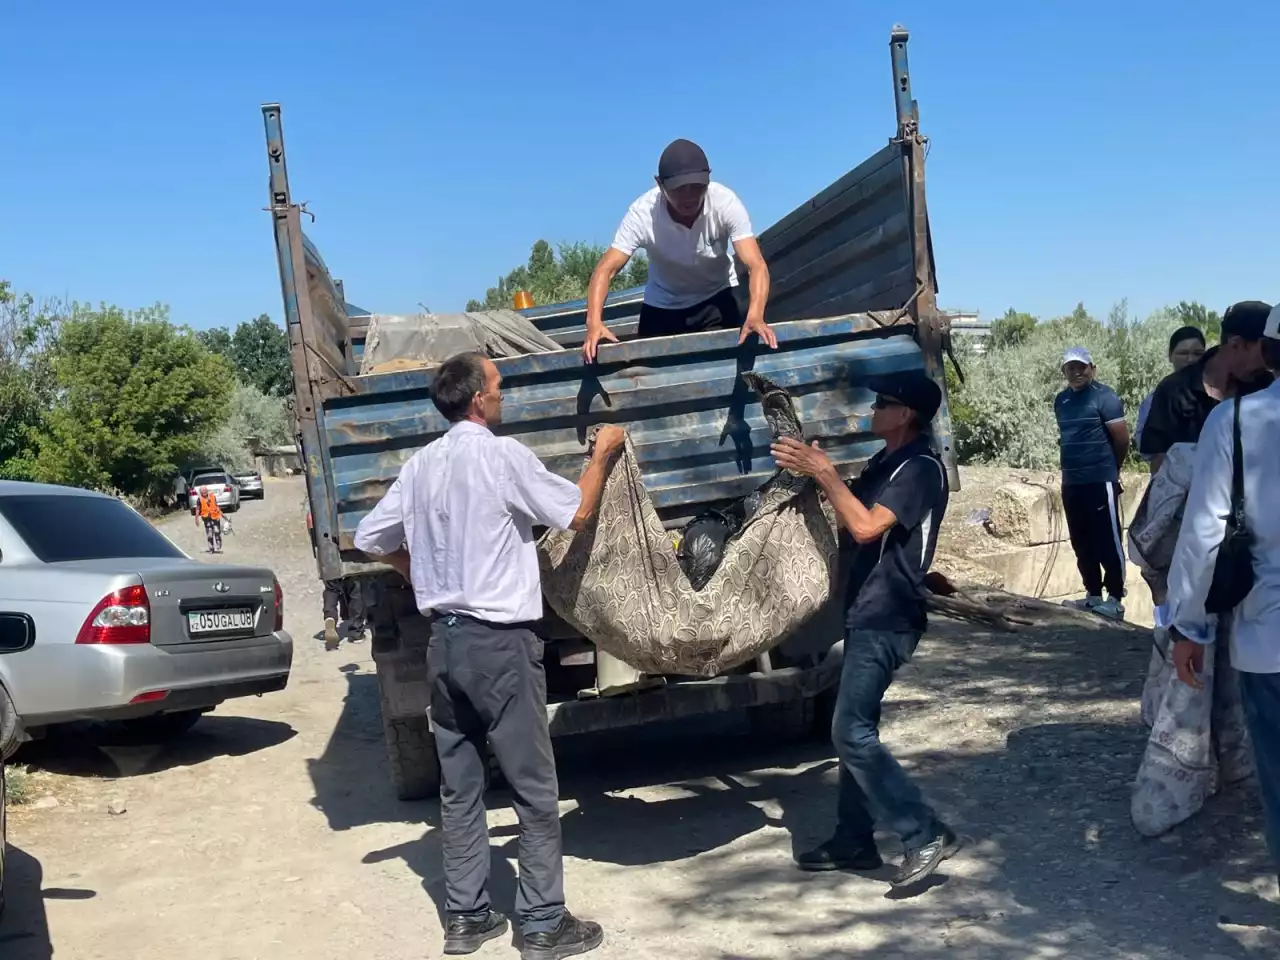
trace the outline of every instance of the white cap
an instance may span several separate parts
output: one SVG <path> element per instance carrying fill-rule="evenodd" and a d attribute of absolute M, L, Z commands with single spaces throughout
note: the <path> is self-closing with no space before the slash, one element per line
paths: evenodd
<path fill-rule="evenodd" d="M 1078 346 L 1067 348 L 1063 354 L 1062 363 L 1063 366 L 1072 362 L 1078 362 L 1083 364 L 1092 366 L 1093 362 L 1090 352 L 1084 347 Z"/>
<path fill-rule="evenodd" d="M 1265 324 L 1263 334 L 1264 338 L 1276 339 L 1280 340 L 1280 304 L 1278 304 L 1270 311 Z"/>

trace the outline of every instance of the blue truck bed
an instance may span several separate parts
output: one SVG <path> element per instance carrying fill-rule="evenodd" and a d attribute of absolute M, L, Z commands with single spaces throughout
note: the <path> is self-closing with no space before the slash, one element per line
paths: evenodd
<path fill-rule="evenodd" d="M 924 190 L 924 150 L 906 71 L 906 32 L 897 27 L 890 39 L 898 128 L 886 146 L 759 235 L 773 282 L 767 317 L 779 337 L 776 352 L 754 342 L 738 346 L 736 331 L 713 331 L 640 341 L 634 337 L 642 290 L 615 292 L 607 302 L 606 321 L 622 342 L 600 347 L 597 363 L 585 366 L 577 350 L 585 331 L 585 302 L 533 307 L 524 314 L 566 350 L 497 360 L 504 379 L 504 422 L 498 432 L 518 437 L 556 473 L 575 480 L 581 471 L 588 427 L 604 421 L 625 424 L 632 438 L 648 489 L 664 520 L 672 524 L 749 492 L 774 472 L 760 406 L 738 375 L 752 369 L 791 391 L 808 437 L 818 440 L 846 474 L 854 475 L 879 444 L 869 432 L 871 394 L 863 385 L 870 376 L 924 368 L 946 391 L 942 365 L 950 331 L 939 312 Z M 375 653 L 382 676 L 384 718 L 394 766 L 401 734 L 414 741 L 408 752 L 429 749 L 418 734 L 394 733 L 395 721 L 426 723 L 425 671 L 418 651 L 426 636 L 405 593 L 352 550 L 353 532 L 415 450 L 442 434 L 447 426 L 429 401 L 432 370 L 422 368 L 357 376 L 369 315 L 351 304 L 301 227 L 300 207 L 290 199 L 280 106 L 263 106 L 271 181 L 271 205 L 294 372 L 298 432 L 318 545 L 320 577 L 370 576 L 386 624 L 380 640 L 375 609 Z M 737 693 L 724 693 L 738 677 L 711 681 L 700 695 L 685 683 L 638 708 L 583 703 L 553 695 L 552 712 L 563 733 L 646 721 L 660 715 L 766 704 L 813 695 L 834 682 L 829 654 L 838 650 L 838 630 L 790 668 L 786 685 L 775 662 L 748 673 Z M 938 449 L 957 484 L 949 411 L 944 400 L 933 429 Z"/>

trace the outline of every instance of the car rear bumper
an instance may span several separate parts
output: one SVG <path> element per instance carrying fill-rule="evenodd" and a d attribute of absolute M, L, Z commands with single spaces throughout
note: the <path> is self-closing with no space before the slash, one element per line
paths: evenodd
<path fill-rule="evenodd" d="M 268 638 L 176 646 L 128 645 L 39 645 L 14 658 L 15 687 L 22 692 L 21 702 L 14 703 L 26 730 L 78 720 L 125 719 L 170 711 L 211 708 L 228 699 L 277 691 L 287 686 L 294 647 L 290 635 L 281 630 Z M 164 691 L 163 698 L 135 703 L 137 697 Z"/>

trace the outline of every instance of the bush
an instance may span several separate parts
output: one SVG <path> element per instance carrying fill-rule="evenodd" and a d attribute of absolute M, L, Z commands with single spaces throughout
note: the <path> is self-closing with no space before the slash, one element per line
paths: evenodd
<path fill-rule="evenodd" d="M 230 401 L 227 419 L 202 446 L 197 459 L 202 463 L 224 464 L 234 470 L 250 470 L 254 468 L 254 458 L 248 446 L 251 437 L 266 447 L 290 443 L 293 435 L 293 419 L 283 399 L 265 394 L 253 386 L 237 383 Z"/>
<path fill-rule="evenodd" d="M 1053 410 L 1054 397 L 1066 386 L 1060 370 L 1062 353 L 1068 345 L 1088 347 L 1097 367 L 1097 380 L 1111 387 L 1121 397 L 1132 433 L 1140 403 L 1168 371 L 1167 338 L 1180 323 L 1171 310 L 1161 310 L 1140 321 L 1129 317 L 1124 301 L 1113 309 L 1105 324 L 1094 319 L 1079 305 L 1072 314 L 1019 330 L 1021 336 L 1001 347 L 991 343 L 981 356 L 971 345 L 964 348 L 966 383 L 957 389 L 951 400 L 957 447 L 961 462 L 980 462 L 1032 469 L 1055 469 L 1059 464 L 1058 429 Z"/>
<path fill-rule="evenodd" d="M 33 799 L 33 786 L 30 774 L 25 767 L 10 764 L 5 767 L 5 800 L 11 805 L 16 806 L 28 803 Z"/>

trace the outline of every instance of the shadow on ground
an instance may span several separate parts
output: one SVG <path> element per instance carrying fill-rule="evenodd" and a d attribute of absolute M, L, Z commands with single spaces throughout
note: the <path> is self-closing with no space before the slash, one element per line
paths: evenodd
<path fill-rule="evenodd" d="M 5 864 L 5 912 L 0 917 L 0 956 L 7 960 L 50 960 L 55 953 L 50 936 L 44 903 L 45 899 L 76 900 L 91 899 L 97 895 L 95 891 L 84 889 L 42 888 L 42 869 L 39 861 L 19 847 L 9 845 Z"/>
<path fill-rule="evenodd" d="M 940 620 L 892 689 L 885 707 L 895 749 L 940 811 L 967 838 L 967 847 L 925 888 L 890 899 L 882 877 L 800 874 L 791 855 L 827 837 L 833 823 L 836 769 L 826 742 L 766 751 L 744 734 L 739 718 L 726 717 L 557 741 L 562 797 L 577 804 L 562 820 L 567 857 L 634 868 L 637 884 L 645 884 L 649 866 L 680 862 L 680 871 L 660 889 L 661 923 L 646 931 L 636 922 L 628 930 L 639 942 L 726 923 L 751 933 L 751 952 L 719 954 L 724 960 L 792 956 L 802 942 L 804 956 L 826 960 L 851 956 L 1017 960 L 1040 957 L 1177 959 L 1270 956 L 1263 937 L 1277 922 L 1274 867 L 1267 860 L 1252 784 L 1214 798 L 1198 817 L 1160 838 L 1144 840 L 1130 826 L 1128 796 L 1146 739 L 1136 707 L 1150 649 L 1148 632 L 1053 609 L 1033 609 L 1040 626 L 1012 635 Z M 312 768 L 318 804 L 336 829 L 377 822 L 427 822 L 423 839 L 368 854 L 367 863 L 403 858 L 439 906 L 443 900 L 436 804 L 401 804 L 392 795 L 380 729 L 376 677 L 352 671 L 344 714 L 324 755 Z M 499 909 L 511 908 L 516 830 L 504 826 L 493 831 L 494 900 Z M 881 847 L 888 859 L 900 855 L 895 839 L 885 836 Z M 502 791 L 490 791 L 491 810 L 508 802 Z"/>
<path fill-rule="evenodd" d="M 51 730 L 46 738 L 23 745 L 14 761 L 65 776 L 119 778 L 151 774 L 176 767 L 197 765 L 217 757 L 240 757 L 277 746 L 297 735 L 288 723 L 246 717 L 224 716 L 214 713 L 203 717 L 189 732 L 163 742 L 150 741 L 115 724 L 76 724 Z"/>

